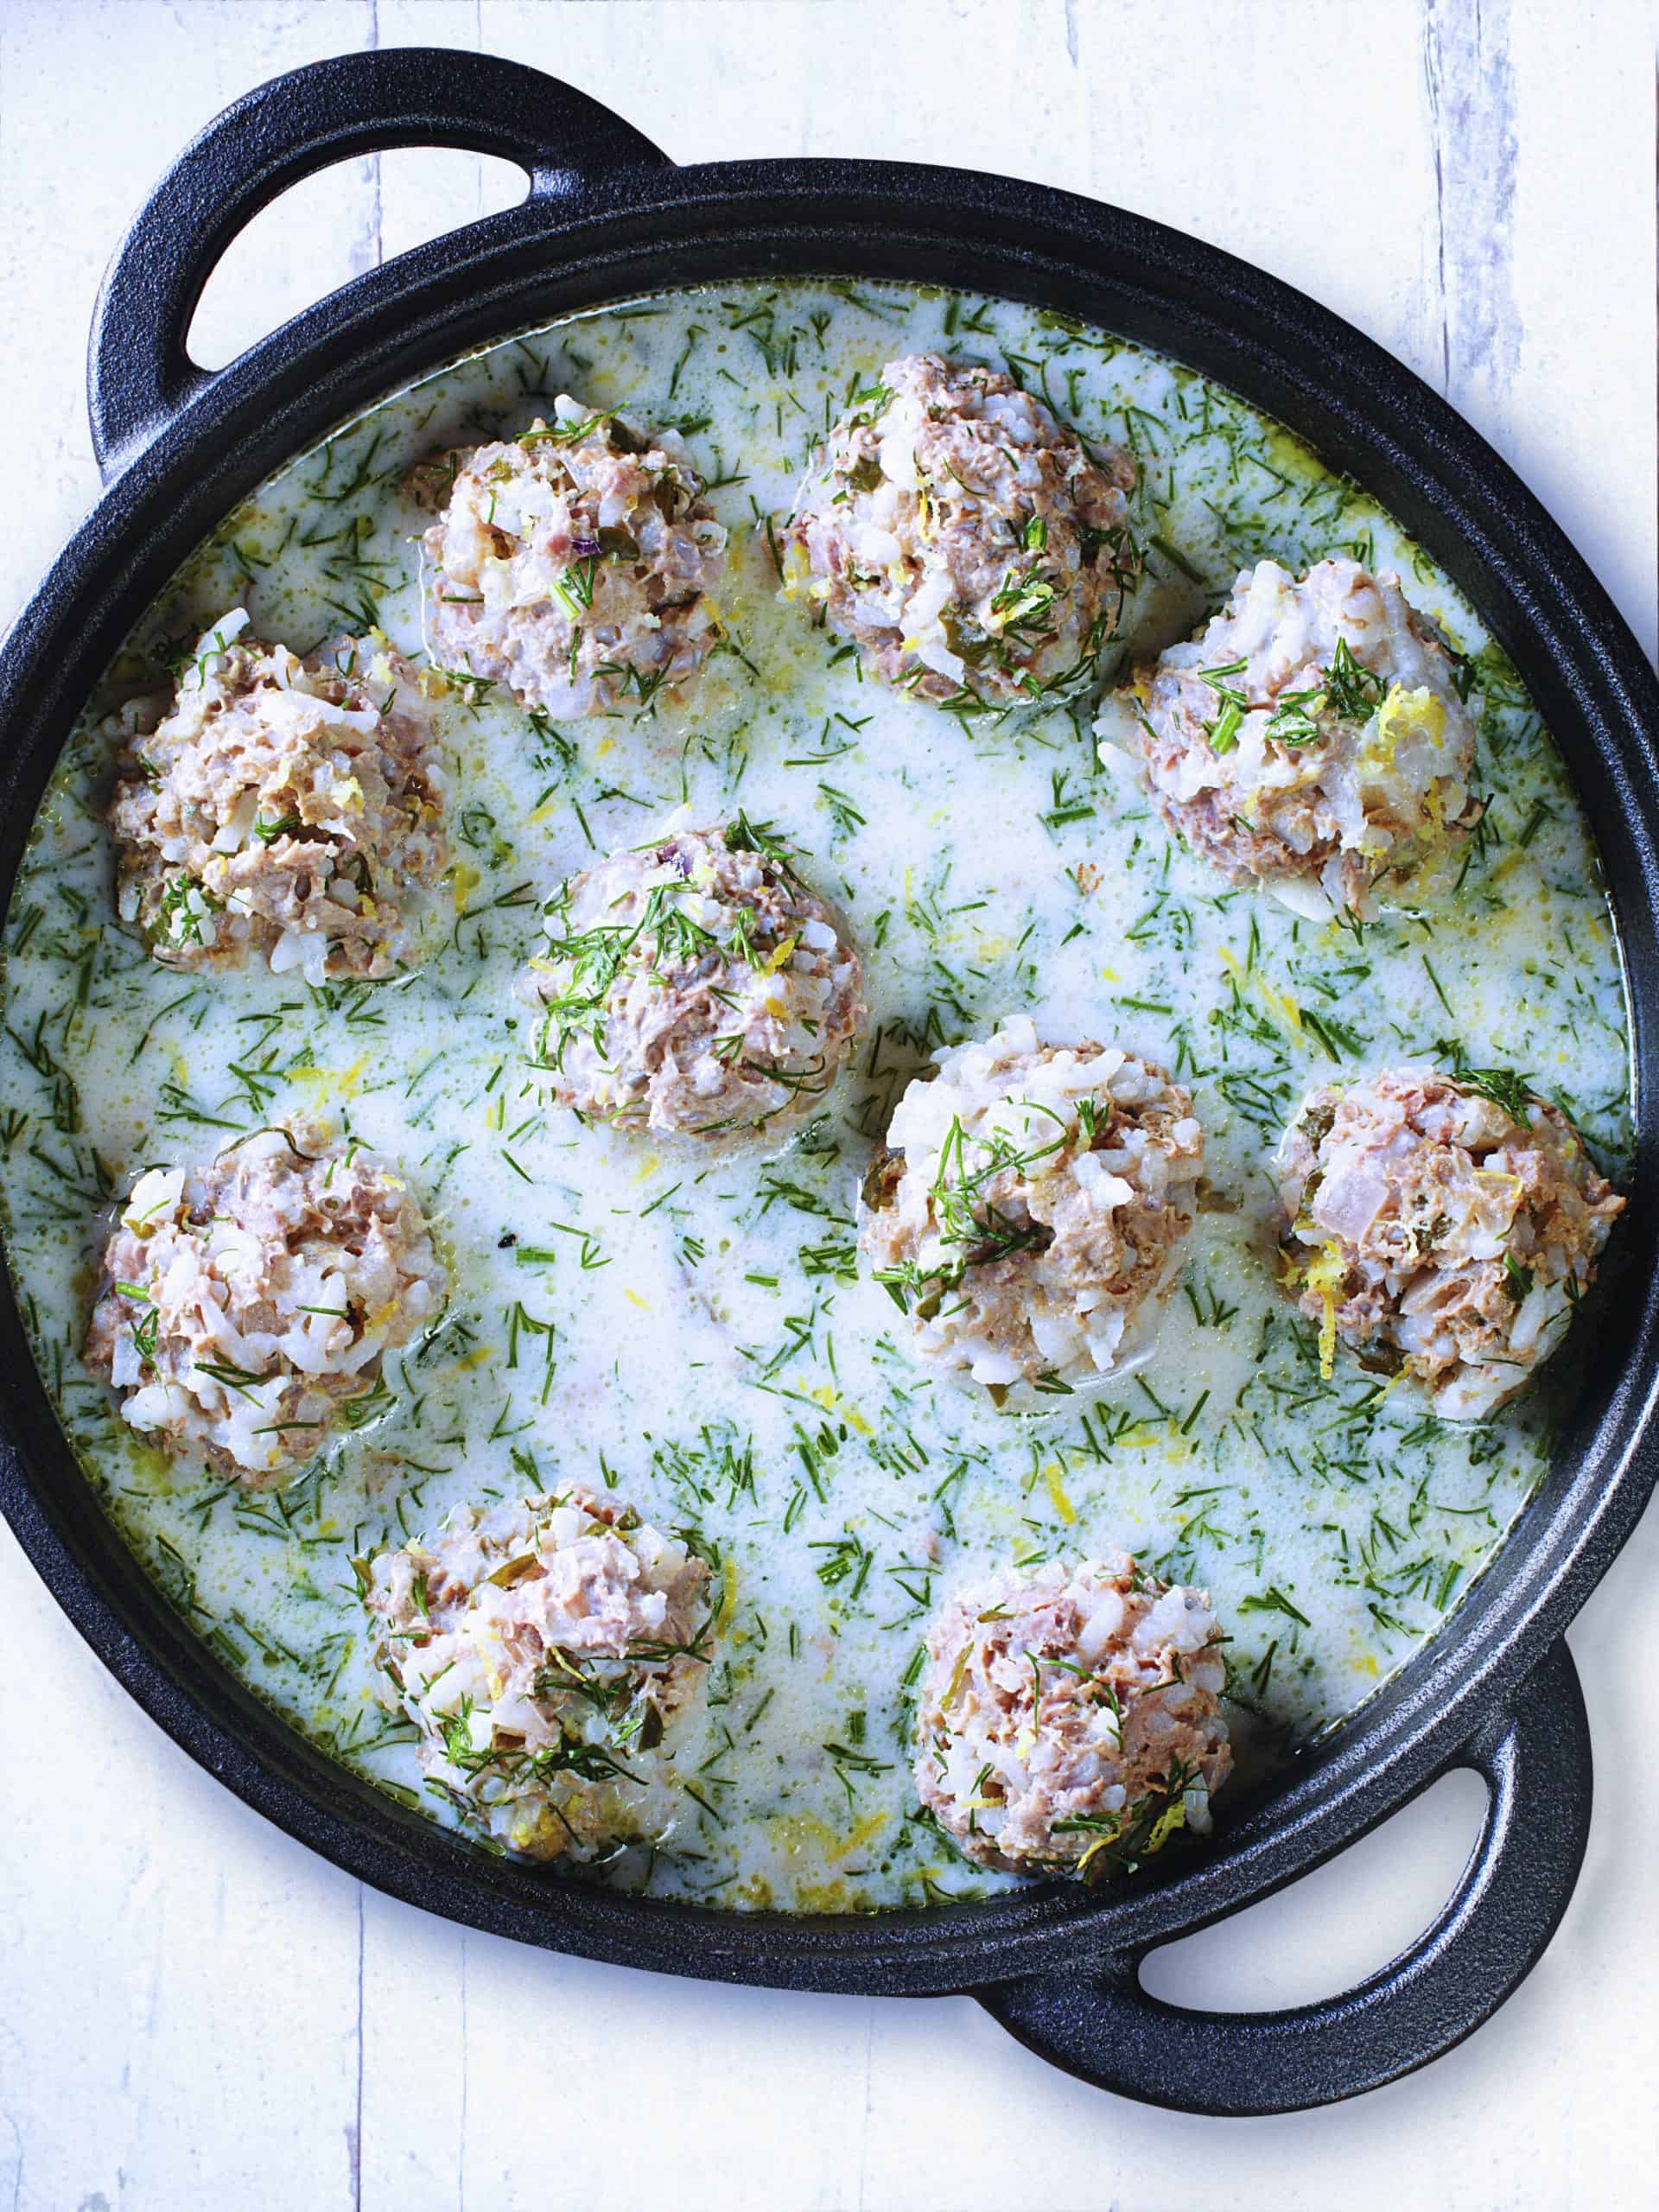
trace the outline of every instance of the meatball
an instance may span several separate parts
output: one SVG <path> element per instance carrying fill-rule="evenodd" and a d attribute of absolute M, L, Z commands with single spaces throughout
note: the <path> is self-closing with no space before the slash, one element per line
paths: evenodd
<path fill-rule="evenodd" d="M 1459 689 L 1459 663 L 1435 626 L 1408 604 L 1394 575 L 1372 576 L 1349 559 L 1319 562 L 1299 580 L 1269 560 L 1240 574 L 1227 605 L 1189 640 L 1173 646 L 1102 715 L 1099 734 L 1132 756 L 1166 823 L 1233 882 L 1264 881 L 1306 913 L 1328 914 L 1331 904 L 1369 918 L 1378 884 L 1404 876 L 1477 823 L 1483 808 L 1471 791 L 1477 724 Z"/>
<path fill-rule="evenodd" d="M 1130 1871 L 1181 1827 L 1208 1834 L 1211 1797 L 1230 1774 L 1232 1754 L 1219 1700 L 1225 1681 L 1222 1636 L 1206 1592 L 1156 1581 L 1122 1554 L 1071 1567 L 1049 1561 L 1027 1578 L 1010 1570 L 947 1603 L 931 1627 L 918 1694 L 916 1782 L 922 1803 L 974 1861 L 1003 1872 L 1079 1873 L 1092 1880 Z"/>
<path fill-rule="evenodd" d="M 276 974 L 297 969 L 314 985 L 329 977 L 379 978 L 410 959 L 417 949 L 418 894 L 434 885 L 449 861 L 443 825 L 446 785 L 414 672 L 380 636 L 342 640 L 310 661 L 245 634 L 248 616 L 238 608 L 200 640 L 165 715 L 146 733 L 139 708 L 123 716 L 124 745 L 109 819 L 118 849 L 118 906 L 122 920 L 137 925 L 159 962 L 184 969 L 240 966 L 255 953 Z"/>
<path fill-rule="evenodd" d="M 393 1168 L 367 1152 L 328 1145 L 304 1152 L 290 1132 L 268 1129 L 231 1148 L 208 1165 L 148 1170 L 136 1181 L 103 1255 L 103 1281 L 85 1349 L 87 1363 L 122 1394 L 121 1415 L 130 1426 L 167 1448 L 200 1447 L 214 1471 L 263 1488 L 315 1454 L 336 1415 L 374 1390 L 385 1351 L 404 1344 L 438 1314 L 448 1279 L 419 1207 Z"/>
<path fill-rule="evenodd" d="M 616 855 L 568 880 L 547 910 L 548 944 L 521 980 L 520 995 L 540 1010 L 531 1065 L 547 1076 L 557 1101 L 586 1118 L 633 1130 L 709 1139 L 786 1124 L 826 1092 L 863 1019 L 861 963 L 843 919 L 804 886 L 783 846 L 741 817 L 722 828 L 697 830 L 672 825 L 659 842 Z"/>
<path fill-rule="evenodd" d="M 1279 1147 L 1277 1172 L 1285 1224 L 1280 1239 L 1284 1283 L 1306 1316 L 1319 1324 L 1321 1370 L 1330 1377 L 1338 1338 L 1370 1369 L 1409 1374 L 1427 1384 L 1434 1413 L 1445 1419 L 1477 1420 L 1503 1403 L 1559 1345 L 1624 1202 L 1597 1171 L 1567 1116 L 1506 1073 L 1453 1078 L 1432 1068 L 1402 1068 L 1321 1090 L 1306 1102 Z"/>
<path fill-rule="evenodd" d="M 562 396 L 551 425 L 539 419 L 517 440 L 486 444 L 456 456 L 453 488 L 442 516 L 425 534 L 427 643 L 435 660 L 474 683 L 505 683 L 522 706 L 558 717 L 595 715 L 680 685 L 699 671 L 721 634 L 709 595 L 721 574 L 728 533 L 714 517 L 682 439 L 670 429 L 644 433 Z"/>
<path fill-rule="evenodd" d="M 857 391 L 830 432 L 822 463 L 806 478 L 782 537 L 783 588 L 855 643 L 868 668 L 900 688 L 937 701 L 1007 706 L 1068 690 L 1091 673 L 1102 645 L 1115 631 L 1139 565 L 1129 532 L 1127 494 L 1137 480 L 1134 464 L 1116 448 L 1089 448 L 1044 405 L 1001 372 L 925 353 L 887 363 L 877 385 Z"/>
<path fill-rule="evenodd" d="M 1189 1095 L 1161 1067 L 1091 1041 L 1070 1048 L 1039 1047 L 1033 1022 L 1020 1017 L 988 1038 L 936 1054 L 938 1073 L 909 1084 L 892 1115 L 884 1152 L 866 1179 L 860 1211 L 860 1243 L 874 1275 L 910 1317 L 917 1358 L 941 1370 L 965 1370 L 1001 1402 L 1012 1385 L 1073 1385 L 1119 1371 L 1146 1351 L 1178 1271 L 1179 1247 L 1194 1218 L 1205 1140 Z"/>
<path fill-rule="evenodd" d="M 620 1840 L 663 1840 L 678 1808 L 663 1738 L 669 1726 L 703 1683 L 711 1642 L 707 1567 L 627 1510 L 576 1488 L 481 1510 L 464 1507 L 451 1514 L 438 1535 L 356 1563 L 386 1696 L 419 1730 L 419 1763 L 429 1783 L 495 1841 L 532 1858 L 590 1859 Z"/>

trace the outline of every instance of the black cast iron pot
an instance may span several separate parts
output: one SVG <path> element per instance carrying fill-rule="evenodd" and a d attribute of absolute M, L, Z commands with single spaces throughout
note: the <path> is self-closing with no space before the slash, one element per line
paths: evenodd
<path fill-rule="evenodd" d="M 1515 661 L 1565 753 L 1599 842 L 1624 948 L 1632 1010 L 1638 1140 L 1621 1293 L 1561 1355 L 1584 1366 L 1580 1408 L 1546 1485 L 1442 1634 L 1268 1798 L 1224 1808 L 1212 1849 L 1099 1891 L 1049 1884 L 977 1905 L 863 1918 L 730 1915 L 613 1893 L 492 1859 L 376 1792 L 308 1745 L 224 1669 L 137 1569 L 77 1468 L 32 1363 L 8 1281 L 0 1283 L 0 1504 L 58 1600 L 108 1666 L 173 1738 L 251 1804 L 355 1876 L 454 1919 L 556 1949 L 683 1974 L 812 1990 L 920 1994 L 969 1991 L 1033 2050 L 1091 2082 L 1157 2104 L 1222 2114 L 1281 2111 L 1344 2097 L 1399 2075 L 1452 2047 L 1510 1995 L 1545 1948 L 1571 1894 L 1587 1837 L 1592 1773 L 1585 1711 L 1562 1632 L 1632 1529 L 1656 1477 L 1655 1131 L 1648 1103 L 1659 1072 L 1659 963 L 1649 920 L 1659 870 L 1654 757 L 1659 688 L 1603 589 L 1515 475 L 1449 407 L 1364 338 L 1290 289 L 1188 238 L 1085 199 L 966 171 L 872 162 L 779 162 L 677 168 L 637 131 L 581 93 L 524 67 L 473 54 L 415 49 L 355 54 L 302 69 L 257 90 L 216 119 L 157 188 L 114 260 L 98 309 L 88 374 L 92 439 L 109 486 L 16 624 L 0 658 L 0 892 L 9 892 L 41 791 L 92 682 L 181 558 L 261 479 L 349 415 L 467 348 L 577 308 L 690 283 L 828 273 L 925 280 L 1039 302 L 1165 350 L 1277 416 L 1382 499 L 1458 581 Z M 1483 1833 L 1453 1898 L 1430 1930 L 1385 1969 L 1337 2000 L 1278 2013 L 1198 2014 L 1149 1999 L 1136 1979 L 1147 1951 L 1259 1898 L 1325 1859 L 1454 1765 L 1478 1770 L 1491 1792 Z M 238 230 L 279 191 L 329 163 L 381 148 L 454 144 L 517 161 L 531 180 L 525 202 L 360 277 L 213 375 L 188 361 L 184 336 L 208 273 Z"/>

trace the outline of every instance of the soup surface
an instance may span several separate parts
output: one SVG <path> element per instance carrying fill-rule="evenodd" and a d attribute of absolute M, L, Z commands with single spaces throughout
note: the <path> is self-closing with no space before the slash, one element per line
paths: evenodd
<path fill-rule="evenodd" d="M 1518 1070 L 1571 1114 L 1610 1173 L 1630 1146 L 1625 1016 L 1617 947 L 1589 836 L 1548 735 L 1464 599 L 1372 501 L 1227 391 L 1109 335 L 1023 308 L 936 293 L 830 283 L 691 292 L 583 315 L 467 359 L 378 407 L 265 485 L 200 550 L 109 673 L 44 803 L 7 924 L 0 1107 L 7 1248 L 41 1367 L 87 1471 L 140 1561 L 229 1665 L 325 1747 L 442 1821 L 454 1815 L 421 1785 L 411 1730 L 376 1700 L 351 1556 L 436 1527 L 448 1507 L 582 1483 L 688 1536 L 715 1567 L 721 1628 L 704 1707 L 677 1751 L 683 1808 L 671 1850 L 625 1852 L 603 1878 L 738 1908 L 860 1909 L 963 1897 L 999 1886 L 914 1817 L 910 1706 L 928 1615 L 954 1589 L 997 1567 L 1126 1548 L 1161 1577 L 1208 1586 L 1230 1633 L 1230 1717 L 1247 1763 L 1292 1751 L 1371 1695 L 1464 1597 L 1542 1474 L 1573 1359 L 1480 1425 L 1437 1422 L 1410 1382 L 1385 1385 L 1344 1357 L 1322 1381 L 1315 1335 L 1273 1287 L 1268 1158 L 1301 1096 L 1347 1071 L 1417 1059 Z M 1365 925 L 1301 920 L 1264 893 L 1231 888 L 1169 835 L 1133 785 L 1098 764 L 1090 704 L 968 721 L 861 678 L 849 653 L 779 597 L 770 537 L 827 422 L 890 358 L 928 348 L 1008 368 L 1087 437 L 1119 442 L 1140 464 L 1132 520 L 1148 563 L 1115 660 L 1181 636 L 1262 556 L 1296 568 L 1338 551 L 1400 578 L 1474 664 L 1484 825 L 1408 910 Z M 720 651 L 690 694 L 560 728 L 488 690 L 438 709 L 455 778 L 444 933 L 426 964 L 394 982 L 308 988 L 296 975 L 185 976 L 158 966 L 114 917 L 105 804 L 115 750 L 101 717 L 134 692 L 166 692 L 168 664 L 228 607 L 299 652 L 374 625 L 420 656 L 419 510 L 404 487 L 410 464 L 447 446 L 518 433 L 561 392 L 684 432 L 734 546 Z M 917 1370 L 893 1304 L 855 1259 L 855 1194 L 897 1090 L 937 1050 L 1027 1011 L 1052 1041 L 1099 1038 L 1171 1066 L 1205 1122 L 1210 1189 L 1154 1357 L 1139 1371 L 1028 1417 Z M 147 1165 L 185 1161 L 298 1114 L 353 1134 L 404 1165 L 443 1231 L 455 1291 L 436 1332 L 388 1363 L 382 1389 L 288 1487 L 251 1492 L 160 1455 L 124 1427 L 79 1356 L 111 1198 Z M 613 848 L 639 844 L 683 805 L 695 821 L 769 823 L 853 923 L 868 967 L 868 1036 L 821 1112 L 781 1149 L 661 1151 L 547 1108 L 522 1067 L 532 1020 L 511 988 L 559 881 Z"/>

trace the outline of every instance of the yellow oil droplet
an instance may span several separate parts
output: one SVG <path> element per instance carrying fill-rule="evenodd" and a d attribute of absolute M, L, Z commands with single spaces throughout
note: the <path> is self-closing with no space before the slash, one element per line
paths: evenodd
<path fill-rule="evenodd" d="M 799 1885 L 794 1901 L 796 1909 L 804 1912 L 838 1913 L 846 1911 L 851 1901 L 851 1894 L 845 1881 L 836 1879 L 826 1883 L 804 1883 Z"/>
<path fill-rule="evenodd" d="M 818 1385 L 809 1393 L 813 1400 L 828 1412 L 836 1414 L 860 1435 L 869 1437 L 874 1433 L 871 1425 L 857 1409 L 845 1403 L 830 1385 Z"/>
<path fill-rule="evenodd" d="M 317 1103 L 332 1096 L 349 1098 L 358 1095 L 369 1065 L 370 1055 L 364 1054 L 344 1070 L 309 1065 L 299 1065 L 288 1070 L 289 1080 L 308 1087 L 314 1092 Z"/>

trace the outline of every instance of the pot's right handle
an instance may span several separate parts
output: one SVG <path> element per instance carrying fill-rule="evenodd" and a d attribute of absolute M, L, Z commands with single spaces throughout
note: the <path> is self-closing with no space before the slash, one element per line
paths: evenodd
<path fill-rule="evenodd" d="M 1429 1929 L 1394 1961 L 1354 1989 L 1328 2001 L 1272 2013 L 1206 2013 L 1167 2005 L 1146 1994 L 1137 1979 L 1143 1952 L 1118 1954 L 1091 1976 L 1033 1975 L 976 1993 L 994 2016 L 1039 2055 L 1097 2086 L 1171 2108 L 1227 2116 L 1276 2113 L 1335 2101 L 1397 2078 L 1446 2051 L 1478 2027 L 1510 1995 L 1547 1948 L 1572 1895 L 1587 1842 L 1592 1799 L 1592 1754 L 1582 1694 L 1565 1641 L 1559 1641 L 1487 1726 L 1449 1763 L 1479 1771 L 1491 1792 L 1484 1828 L 1453 1897 Z"/>
<path fill-rule="evenodd" d="M 616 114 L 574 88 L 521 64 L 470 51 L 410 48 L 354 53 L 307 66 L 262 85 L 219 114 L 184 152 L 151 194 L 110 265 L 95 315 L 88 360 L 88 404 L 93 446 L 105 479 L 112 475 L 210 379 L 185 350 L 191 318 L 213 269 L 245 224 L 280 193 L 326 166 L 367 153 L 404 146 L 453 146 L 513 160 L 529 174 L 533 196 L 567 194 L 617 168 L 668 166 L 668 156 Z"/>

